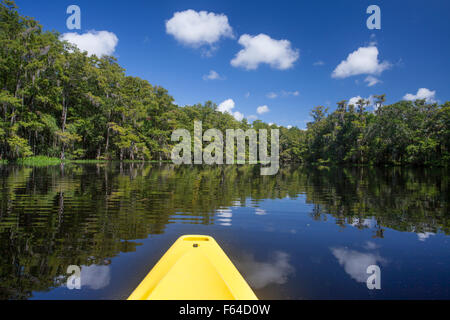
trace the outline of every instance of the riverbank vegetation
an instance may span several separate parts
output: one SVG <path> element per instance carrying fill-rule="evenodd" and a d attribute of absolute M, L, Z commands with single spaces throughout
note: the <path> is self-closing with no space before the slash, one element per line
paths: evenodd
<path fill-rule="evenodd" d="M 385 95 L 375 96 L 375 107 L 368 108 L 369 102 L 363 99 L 354 104 L 340 100 L 335 111 L 328 113 L 328 109 L 322 106 L 315 107 L 311 113 L 313 119 L 306 129 L 280 127 L 256 121 L 251 124 L 245 119 L 238 121 L 230 114 L 219 112 L 214 102 L 181 107 L 177 106 L 167 90 L 137 77 L 127 76 L 115 58 L 90 56 L 66 42 L 60 41 L 58 33 L 45 31 L 34 18 L 22 17 L 13 1 L 3 0 L 0 5 L 0 161 L 8 160 L 12 162 L 33 156 L 44 156 L 51 159 L 70 160 L 169 160 L 172 146 L 171 135 L 174 130 L 180 128 L 193 129 L 194 120 L 202 121 L 204 130 L 214 128 L 224 131 L 228 129 L 280 129 L 280 155 L 282 161 L 291 162 L 314 163 L 325 165 L 336 163 L 361 164 L 390 164 L 445 165 L 450 162 L 450 102 L 440 104 L 423 101 L 403 101 L 390 105 L 384 105 Z"/>

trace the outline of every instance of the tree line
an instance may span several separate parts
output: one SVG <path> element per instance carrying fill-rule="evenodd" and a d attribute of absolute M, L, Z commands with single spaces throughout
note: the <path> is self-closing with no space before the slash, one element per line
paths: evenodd
<path fill-rule="evenodd" d="M 412 101 L 401 101 L 392 105 L 383 106 L 385 95 L 376 96 L 376 112 L 368 111 L 368 102 L 362 99 L 355 104 L 340 100 L 335 111 L 329 113 L 324 106 L 315 107 L 311 113 L 313 121 L 308 124 L 306 130 L 269 125 L 261 121 L 255 121 L 251 124 L 245 119 L 238 121 L 230 114 L 218 112 L 216 104 L 212 102 L 182 107 L 177 106 L 167 90 L 137 77 L 127 76 L 115 58 L 110 56 L 90 56 L 69 43 L 59 40 L 59 33 L 45 31 L 35 19 L 21 16 L 13 0 L 1 0 L 0 8 L 0 159 L 14 160 L 39 155 L 64 159 L 135 160 L 169 160 L 172 146 L 171 135 L 175 129 L 184 128 L 193 130 L 194 119 L 202 121 L 204 130 L 211 128 L 224 129 L 280 129 L 280 156 L 282 161 L 310 163 L 395 164 L 440 165 L 450 163 L 450 101 L 440 105 L 422 100 Z"/>

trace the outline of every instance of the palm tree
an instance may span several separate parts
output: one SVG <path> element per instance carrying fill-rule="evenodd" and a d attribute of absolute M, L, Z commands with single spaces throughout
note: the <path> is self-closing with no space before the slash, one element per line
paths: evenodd
<path fill-rule="evenodd" d="M 357 101 L 356 105 L 358 106 L 358 113 L 362 114 L 365 110 L 364 109 L 366 104 L 368 100 L 366 101 L 365 99 L 361 98 Z"/>
<path fill-rule="evenodd" d="M 377 107 L 377 113 L 378 111 L 383 105 L 386 100 L 385 97 L 387 96 L 384 94 L 380 95 L 374 95 L 375 100 L 376 99 L 375 103 Z"/>

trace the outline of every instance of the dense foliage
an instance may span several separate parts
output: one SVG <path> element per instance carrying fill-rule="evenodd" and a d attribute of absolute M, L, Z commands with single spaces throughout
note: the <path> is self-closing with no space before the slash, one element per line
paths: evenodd
<path fill-rule="evenodd" d="M 303 156 L 306 161 L 332 163 L 340 162 L 355 163 L 386 164 L 404 164 L 431 165 L 448 164 L 450 160 L 450 102 L 440 105 L 435 103 L 427 104 L 424 100 L 408 101 L 403 101 L 387 106 L 382 106 L 385 96 L 374 96 L 377 99 L 374 112 L 364 111 L 368 101 L 360 100 L 356 105 L 347 105 L 346 101 L 339 102 L 337 110 L 327 116 L 325 107 L 316 107 L 311 114 L 315 121 L 309 124 L 306 136 L 305 151 Z"/>
<path fill-rule="evenodd" d="M 35 155 L 72 159 L 169 160 L 172 143 L 170 139 L 173 130 L 179 128 L 193 128 L 194 119 L 203 120 L 203 129 L 214 128 L 222 130 L 230 128 L 279 128 L 256 120 L 251 126 L 245 119 L 239 123 L 229 114 L 217 111 L 217 107 L 213 102 L 183 107 L 176 106 L 173 99 L 164 88 L 153 86 L 143 79 L 128 76 L 113 57 L 103 57 L 89 56 L 68 43 L 60 41 L 57 33 L 44 31 L 35 19 L 20 16 L 13 1 L 3 0 L 0 5 L 0 161 L 4 159 L 14 160 Z M 308 124 L 307 130 L 280 127 L 280 154 L 283 161 L 315 163 L 361 163 L 382 164 L 386 163 L 445 164 L 450 161 L 450 102 L 440 105 L 428 104 L 423 101 L 404 101 L 388 106 L 383 106 L 384 99 L 384 95 L 378 97 L 376 112 L 365 111 L 368 102 L 361 100 L 355 105 L 348 105 L 346 101 L 339 102 L 337 110 L 329 115 L 324 107 L 316 107 L 312 113 L 314 121 Z"/>

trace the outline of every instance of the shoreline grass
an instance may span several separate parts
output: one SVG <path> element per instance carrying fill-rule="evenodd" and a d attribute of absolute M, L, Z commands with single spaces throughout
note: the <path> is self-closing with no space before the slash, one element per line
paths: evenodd
<path fill-rule="evenodd" d="M 31 157 L 18 159 L 14 162 L 7 162 L 12 164 L 14 164 L 13 163 L 21 165 L 32 166 L 39 166 L 56 165 L 61 164 L 61 159 L 55 157 L 39 156 L 35 156 Z"/>
<path fill-rule="evenodd" d="M 29 166 L 50 166 L 64 164 L 92 164 L 109 163 L 120 162 L 120 160 L 93 159 L 86 159 L 82 160 L 68 159 L 62 160 L 56 157 L 38 156 L 33 156 L 26 158 L 21 158 L 14 161 L 0 160 L 0 165 L 14 164 L 18 165 Z M 148 160 L 144 161 L 140 160 L 123 160 L 122 163 L 172 163 L 168 160 L 158 161 L 160 160 Z"/>
<path fill-rule="evenodd" d="M 144 160 L 146 161 L 138 160 L 125 160 L 121 161 L 116 159 L 111 160 L 103 159 L 68 159 L 62 160 L 56 157 L 38 156 L 33 156 L 31 157 L 18 159 L 14 161 L 4 159 L 0 159 L 0 165 L 17 164 L 15 165 L 32 166 L 51 166 L 65 164 L 91 164 L 114 163 L 173 163 L 169 160 Z M 342 164 L 323 161 L 310 163 L 287 162 L 283 164 L 299 164 L 303 166 L 314 167 L 320 170 L 328 170 L 333 167 L 426 167 L 430 168 L 437 167 L 446 167 L 444 164 L 436 163 L 417 165 L 405 163 L 404 164 L 398 163 L 392 164 L 376 165 L 372 163 L 360 164 Z"/>

